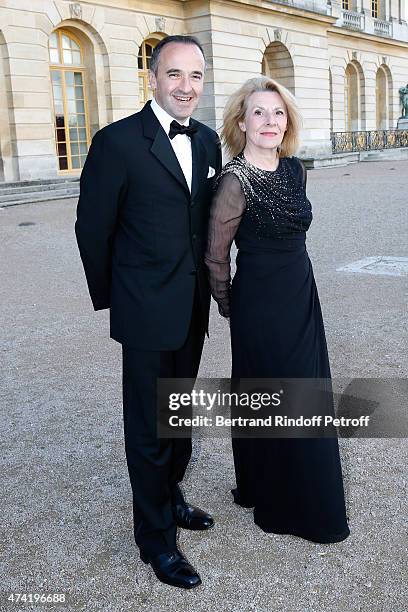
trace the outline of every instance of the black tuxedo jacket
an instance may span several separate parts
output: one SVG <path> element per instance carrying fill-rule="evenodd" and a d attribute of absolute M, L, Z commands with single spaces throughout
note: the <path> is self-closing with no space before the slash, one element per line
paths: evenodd
<path fill-rule="evenodd" d="M 198 282 L 204 324 L 208 325 L 210 294 L 203 259 L 207 238 L 207 223 L 214 181 L 221 169 L 221 149 L 217 133 L 198 121 L 190 120 L 198 129 L 192 137 L 192 190 L 190 194 L 182 171 L 167 135 L 147 102 L 140 112 L 106 126 L 95 134 L 82 172 L 75 230 L 91 297 L 95 310 L 110 308 L 111 337 L 121 343 L 140 350 L 175 350 L 181 347 L 187 335 L 191 316 L 195 287 Z M 215 170 L 214 176 L 209 177 L 211 167 Z"/>

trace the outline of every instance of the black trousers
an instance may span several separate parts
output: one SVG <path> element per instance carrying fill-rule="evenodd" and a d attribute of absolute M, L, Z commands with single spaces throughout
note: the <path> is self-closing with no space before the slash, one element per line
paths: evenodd
<path fill-rule="evenodd" d="M 157 394 L 157 378 L 193 378 L 197 376 L 204 340 L 204 327 L 198 293 L 196 288 L 190 325 L 187 338 L 183 346 L 175 351 L 141 351 L 122 345 L 123 359 L 123 396 L 125 449 L 133 497 L 134 535 L 138 547 L 148 554 L 154 555 L 175 550 L 176 544 L 176 526 L 173 515 L 172 506 L 179 501 L 183 501 L 183 496 L 178 484 L 183 478 L 192 453 L 191 439 L 159 439 L 156 434 Z"/>

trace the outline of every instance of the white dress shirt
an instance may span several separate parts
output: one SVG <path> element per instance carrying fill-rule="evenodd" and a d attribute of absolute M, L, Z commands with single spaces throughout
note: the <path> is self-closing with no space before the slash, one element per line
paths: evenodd
<path fill-rule="evenodd" d="M 192 158 L 191 141 L 190 137 L 185 134 L 177 134 L 173 139 L 169 139 L 184 175 L 191 193 L 192 175 Z M 163 128 L 168 136 L 171 122 L 176 119 L 168 114 L 165 110 L 161 108 L 154 98 L 151 101 L 151 108 Z M 179 122 L 183 125 L 189 125 L 189 117 L 183 123 Z"/>

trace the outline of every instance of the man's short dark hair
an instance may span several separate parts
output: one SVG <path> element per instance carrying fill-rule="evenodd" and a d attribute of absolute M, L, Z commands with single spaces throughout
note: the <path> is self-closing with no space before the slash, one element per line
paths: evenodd
<path fill-rule="evenodd" d="M 180 43 L 188 45 L 194 45 L 198 47 L 202 54 L 205 62 L 205 56 L 204 51 L 198 39 L 193 36 L 185 35 L 172 35 L 166 37 L 159 42 L 153 50 L 151 58 L 149 67 L 151 71 L 156 75 L 158 66 L 160 53 L 164 46 L 171 43 Z"/>

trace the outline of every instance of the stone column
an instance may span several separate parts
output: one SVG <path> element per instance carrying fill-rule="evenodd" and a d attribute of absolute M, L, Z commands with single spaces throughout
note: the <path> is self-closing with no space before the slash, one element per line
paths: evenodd
<path fill-rule="evenodd" d="M 333 90 L 333 132 L 342 132 L 346 131 L 345 116 L 345 103 L 344 99 L 345 91 L 345 75 L 344 62 L 341 57 L 333 57 L 331 60 L 332 84 Z"/>
<path fill-rule="evenodd" d="M 210 11 L 210 1 L 206 1 L 186 3 L 184 11 L 185 34 L 195 36 L 199 41 L 203 48 L 206 59 L 206 68 L 204 86 L 204 90 L 197 109 L 194 114 L 195 118 L 204 123 L 213 129 L 219 129 L 221 123 L 219 109 L 216 108 L 216 96 L 215 75 L 218 68 L 218 63 L 214 56 L 214 39 L 212 31 L 212 17 Z"/>
<path fill-rule="evenodd" d="M 374 55 L 371 60 L 366 62 L 363 67 L 365 80 L 365 104 L 366 114 L 365 112 L 366 124 L 365 128 L 367 131 L 376 130 L 376 81 L 377 67 L 374 60 Z"/>
<path fill-rule="evenodd" d="M 157 31 L 156 25 L 153 18 L 149 15 L 145 16 L 132 11 L 118 11 L 107 11 L 104 16 L 103 30 L 108 48 L 108 57 L 110 72 L 110 85 L 112 97 L 111 122 L 116 121 L 132 114 L 140 109 L 138 90 L 138 53 L 139 47 L 145 38 Z"/>
<path fill-rule="evenodd" d="M 387 21 L 389 21 L 392 13 L 391 10 L 391 6 L 392 0 L 380 0 L 380 6 L 379 15 L 378 17 Z"/>
<path fill-rule="evenodd" d="M 329 69 L 327 38 L 315 28 L 315 33 L 299 32 L 293 38 L 292 50 L 295 75 L 295 94 L 302 113 L 303 121 L 303 127 L 301 135 L 301 141 L 300 156 L 331 155 L 330 126 L 330 102 Z M 334 103 L 333 99 L 333 129 L 335 126 Z"/>
<path fill-rule="evenodd" d="M 28 11 L 20 11 L 4 31 L 8 47 L 10 71 L 10 102 L 14 109 L 14 124 L 9 127 L 15 139 L 11 144 L 16 154 L 18 162 L 18 179 L 23 180 L 57 177 L 57 163 L 54 139 L 52 110 L 52 98 L 50 81 L 47 32 L 41 26 L 41 18 L 46 17 Z"/>

